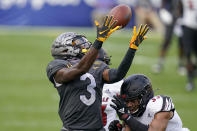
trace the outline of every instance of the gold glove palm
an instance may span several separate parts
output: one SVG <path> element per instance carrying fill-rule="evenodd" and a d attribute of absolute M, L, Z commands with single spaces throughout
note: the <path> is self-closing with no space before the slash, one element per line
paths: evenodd
<path fill-rule="evenodd" d="M 148 28 L 147 23 L 143 28 L 142 30 L 142 25 L 140 25 L 140 27 L 137 33 L 136 32 L 136 26 L 133 27 L 133 35 L 130 42 L 130 48 L 135 49 L 137 50 L 139 45 L 141 44 L 143 40 L 147 38 L 146 36 L 145 36 L 149 29 L 149 26 Z"/>
<path fill-rule="evenodd" d="M 113 21 L 113 17 L 112 15 L 109 19 L 109 16 L 106 16 L 104 22 L 102 26 L 100 27 L 98 22 L 95 20 L 95 24 L 97 28 L 97 40 L 104 42 L 113 32 L 120 28 L 120 26 L 116 26 L 114 29 L 114 27 L 117 22 L 118 21 L 111 22 Z"/>

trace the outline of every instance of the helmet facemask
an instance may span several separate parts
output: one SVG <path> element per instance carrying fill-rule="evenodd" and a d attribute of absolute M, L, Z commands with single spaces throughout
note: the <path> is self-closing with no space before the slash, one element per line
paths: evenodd
<path fill-rule="evenodd" d="M 79 51 L 77 55 L 77 57 L 81 58 L 86 54 L 90 47 L 91 47 L 92 43 L 87 40 L 85 36 L 78 36 L 74 38 L 72 42 L 72 45 L 76 51 L 77 50 L 79 49 Z"/>
<path fill-rule="evenodd" d="M 126 100 L 126 103 L 127 107 L 131 114 L 133 114 L 137 112 L 138 112 L 140 104 L 140 99 L 128 99 L 130 100 Z"/>

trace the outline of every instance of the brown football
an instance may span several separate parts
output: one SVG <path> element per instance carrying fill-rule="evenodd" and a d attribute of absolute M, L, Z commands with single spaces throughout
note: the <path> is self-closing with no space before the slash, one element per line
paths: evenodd
<path fill-rule="evenodd" d="M 123 28 L 128 24 L 130 20 L 132 15 L 131 8 L 127 5 L 122 4 L 117 6 L 116 6 L 113 8 L 111 10 L 108 15 L 109 16 L 114 16 L 114 19 L 112 20 L 117 20 L 117 22 L 115 26 L 121 26 L 121 28 Z"/>

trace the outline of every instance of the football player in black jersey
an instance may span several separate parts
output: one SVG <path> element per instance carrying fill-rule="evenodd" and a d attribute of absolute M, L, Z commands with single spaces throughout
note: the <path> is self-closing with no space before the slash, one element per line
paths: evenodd
<path fill-rule="evenodd" d="M 116 21 L 112 22 L 113 18 L 106 16 L 104 23 L 101 27 L 97 21 L 95 21 L 97 28 L 97 37 L 94 43 L 92 44 L 87 40 L 85 36 L 72 32 L 63 33 L 57 37 L 52 46 L 51 52 L 54 60 L 49 63 L 47 67 L 47 75 L 49 80 L 51 81 L 58 92 L 60 97 L 59 108 L 59 115 L 63 123 L 62 131 L 66 131 L 67 130 L 71 131 L 75 130 L 86 131 L 84 130 L 93 131 L 99 131 L 104 130 L 103 127 L 101 113 L 102 92 L 103 84 L 106 83 L 111 83 L 116 82 L 122 79 L 126 74 L 131 64 L 136 51 L 139 45 L 146 38 L 145 35 L 149 29 L 148 25 L 143 26 L 141 25 L 139 30 L 140 31 L 136 32 L 136 27 L 134 27 L 134 33 L 132 39 L 131 37 L 130 46 L 124 58 L 118 68 L 119 69 L 110 69 L 107 64 L 103 61 L 97 58 L 98 53 L 101 48 L 103 43 L 111 34 L 120 27 L 114 27 Z"/>

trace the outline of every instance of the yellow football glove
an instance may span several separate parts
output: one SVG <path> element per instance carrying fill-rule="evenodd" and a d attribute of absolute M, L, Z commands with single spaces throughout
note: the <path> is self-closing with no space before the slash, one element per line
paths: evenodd
<path fill-rule="evenodd" d="M 95 20 L 95 24 L 97 28 L 97 40 L 100 41 L 104 42 L 113 32 L 120 28 L 120 26 L 116 26 L 114 29 L 114 25 L 118 22 L 116 21 L 115 20 L 112 24 L 113 18 L 113 17 L 112 15 L 109 19 L 109 16 L 106 16 L 104 22 L 102 26 L 100 27 L 99 23 Z"/>
<path fill-rule="evenodd" d="M 135 49 L 137 50 L 139 45 L 141 44 L 144 39 L 147 39 L 147 37 L 145 36 L 149 29 L 149 26 L 148 28 L 147 23 L 143 28 L 142 30 L 142 26 L 144 25 L 140 25 L 140 27 L 137 33 L 136 32 L 136 26 L 133 27 L 133 35 L 130 42 L 130 48 Z"/>

